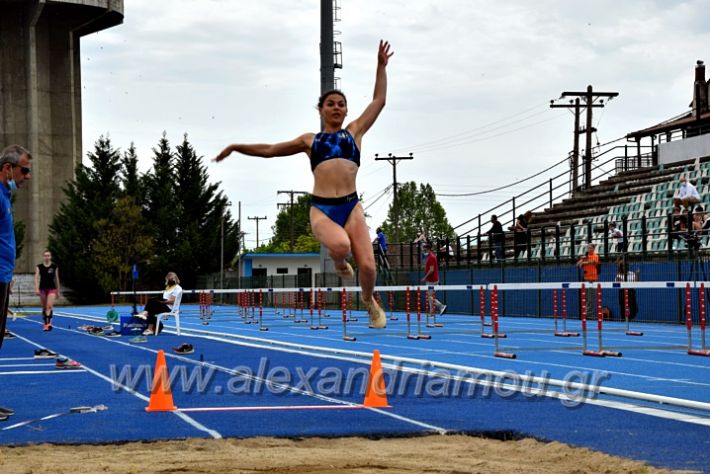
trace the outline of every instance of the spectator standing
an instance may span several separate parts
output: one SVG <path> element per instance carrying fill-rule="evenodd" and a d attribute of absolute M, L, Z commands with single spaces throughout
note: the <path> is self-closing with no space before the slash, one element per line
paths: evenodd
<path fill-rule="evenodd" d="M 8 312 L 9 294 L 14 271 L 16 256 L 16 246 L 12 212 L 11 196 L 26 180 L 31 179 L 31 161 L 32 157 L 29 151 L 18 145 L 11 145 L 0 152 L 0 209 L 0 348 L 4 339 Z M 0 421 L 6 420 L 15 413 L 13 409 L 0 406 Z"/>
<path fill-rule="evenodd" d="M 583 269 L 583 280 L 586 284 L 586 300 L 587 316 L 591 317 L 595 314 L 596 302 L 596 289 L 594 283 L 598 282 L 599 274 L 599 257 L 597 253 L 595 244 L 589 242 L 587 250 L 587 253 L 578 260 L 576 266 Z"/>
<path fill-rule="evenodd" d="M 377 236 L 374 243 L 377 244 L 381 253 L 386 256 L 388 248 L 387 243 L 386 237 L 381 227 L 378 227 L 376 231 Z"/>
<path fill-rule="evenodd" d="M 491 220 L 492 226 L 487 232 L 489 239 L 493 242 L 495 249 L 495 257 L 496 261 L 501 262 L 504 260 L 504 233 L 502 225 L 498 220 L 496 215 L 492 215 Z"/>
<path fill-rule="evenodd" d="M 426 257 L 425 266 L 425 273 L 422 281 L 427 283 L 428 286 L 434 286 L 439 284 L 439 269 L 437 257 L 431 250 L 431 247 L 428 243 L 423 245 L 423 250 Z M 435 309 L 441 314 L 445 313 L 446 306 L 435 298 L 434 290 L 428 287 L 427 289 L 428 303 L 427 313 L 432 314 Z"/>
<path fill-rule="evenodd" d="M 619 253 L 624 252 L 624 235 L 622 231 L 618 229 L 615 222 L 609 223 L 608 237 L 612 239 L 615 243 L 615 251 Z"/>
<path fill-rule="evenodd" d="M 417 245 L 417 251 L 420 256 L 422 262 L 424 262 L 426 258 L 425 258 L 423 250 L 423 246 L 428 243 L 428 240 L 425 233 L 423 229 L 420 229 L 416 238 L 412 243 Z"/>
<path fill-rule="evenodd" d="M 528 211 L 524 214 L 519 215 L 513 228 L 514 234 L 514 245 L 515 257 L 516 259 L 527 250 L 528 235 L 527 231 L 529 224 L 532 219 L 532 211 Z"/>

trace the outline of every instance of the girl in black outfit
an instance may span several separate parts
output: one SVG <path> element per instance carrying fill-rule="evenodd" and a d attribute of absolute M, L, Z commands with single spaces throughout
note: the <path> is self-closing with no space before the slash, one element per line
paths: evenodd
<path fill-rule="evenodd" d="M 43 254 L 43 262 L 37 265 L 34 279 L 35 285 L 35 292 L 40 298 L 42 306 L 42 314 L 44 322 L 43 330 L 48 331 L 52 330 L 53 305 L 56 299 L 60 294 L 60 284 L 59 279 L 58 266 L 52 262 L 52 255 L 49 250 L 45 250 Z"/>

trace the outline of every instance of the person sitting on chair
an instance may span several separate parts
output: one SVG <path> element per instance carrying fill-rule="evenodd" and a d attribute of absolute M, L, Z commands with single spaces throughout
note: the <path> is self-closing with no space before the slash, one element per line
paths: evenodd
<path fill-rule="evenodd" d="M 149 299 L 145 306 L 143 311 L 135 315 L 136 317 L 147 320 L 148 326 L 142 335 L 151 335 L 156 334 L 155 327 L 159 324 L 158 333 L 162 330 L 162 324 L 157 319 L 157 315 L 165 313 L 171 313 L 173 305 L 178 297 L 182 294 L 182 287 L 179 285 L 180 281 L 175 272 L 170 272 L 165 277 L 166 283 L 166 287 L 161 297 L 154 297 Z"/>

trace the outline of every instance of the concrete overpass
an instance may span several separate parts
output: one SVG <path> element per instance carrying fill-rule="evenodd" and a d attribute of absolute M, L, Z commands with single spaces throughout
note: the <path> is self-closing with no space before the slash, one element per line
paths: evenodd
<path fill-rule="evenodd" d="M 0 148 L 15 143 L 28 147 L 33 154 L 33 179 L 18 193 L 15 205 L 15 219 L 26 224 L 23 255 L 17 263 L 16 272 L 32 272 L 48 242 L 49 226 L 63 199 L 62 187 L 74 176 L 75 166 L 82 160 L 80 37 L 123 23 L 124 0 L 0 0 Z"/>

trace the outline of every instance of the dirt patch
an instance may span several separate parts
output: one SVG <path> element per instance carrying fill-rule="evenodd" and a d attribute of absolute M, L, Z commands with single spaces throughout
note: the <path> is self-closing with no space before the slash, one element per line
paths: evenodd
<path fill-rule="evenodd" d="M 555 442 L 545 443 L 530 439 L 503 441 L 460 435 L 447 436 L 434 435 L 421 437 L 372 440 L 360 438 L 309 438 L 298 440 L 274 438 L 229 439 L 221 440 L 204 439 L 112 445 L 40 445 L 0 448 L 0 470 L 3 474 L 56 473 L 86 474 L 103 473 L 256 473 L 359 473 L 385 472 L 389 474 L 436 473 L 508 473 L 515 472 L 538 473 L 666 473 L 671 471 L 656 469 L 644 463 L 616 457 Z"/>

